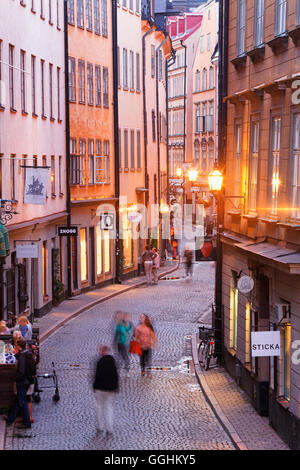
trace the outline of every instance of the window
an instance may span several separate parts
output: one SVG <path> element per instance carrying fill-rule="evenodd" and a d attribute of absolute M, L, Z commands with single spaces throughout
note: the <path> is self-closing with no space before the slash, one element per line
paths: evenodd
<path fill-rule="evenodd" d="M 153 45 L 151 45 L 151 77 L 154 78 L 155 76 L 155 46 Z"/>
<path fill-rule="evenodd" d="M 95 180 L 95 184 L 102 184 L 109 183 L 109 156 L 101 155 L 96 155 L 94 159 L 95 161 L 94 174 Z"/>
<path fill-rule="evenodd" d="M 59 195 L 62 195 L 62 156 L 59 156 Z"/>
<path fill-rule="evenodd" d="M 194 164 L 196 168 L 199 168 L 200 152 L 200 148 L 199 141 L 197 142 L 195 142 L 194 147 Z"/>
<path fill-rule="evenodd" d="M 100 11 L 99 0 L 94 0 L 94 30 L 96 34 L 100 35 Z"/>
<path fill-rule="evenodd" d="M 156 111 L 152 110 L 152 139 L 154 143 L 156 140 L 156 133 L 155 116 L 155 112 Z"/>
<path fill-rule="evenodd" d="M 15 168 L 15 159 L 16 155 L 11 155 L 10 164 L 10 169 L 11 187 L 11 198 L 12 200 L 16 200 L 16 193 Z"/>
<path fill-rule="evenodd" d="M 202 74 L 202 91 L 203 91 L 207 89 L 207 72 L 206 68 L 204 68 Z"/>
<path fill-rule="evenodd" d="M 129 0 L 129 9 L 133 11 L 133 0 Z"/>
<path fill-rule="evenodd" d="M 80 28 L 84 28 L 84 9 L 83 0 L 77 0 L 77 26 Z"/>
<path fill-rule="evenodd" d="M 162 52 L 160 48 L 158 58 L 158 65 L 159 71 L 158 69 L 159 74 L 158 78 L 160 79 L 158 80 L 162 80 L 163 72 L 163 67 Z"/>
<path fill-rule="evenodd" d="M 31 81 L 32 101 L 32 114 L 35 115 L 36 113 L 36 60 L 35 56 L 31 56 Z"/>
<path fill-rule="evenodd" d="M 81 185 L 85 185 L 86 183 L 85 179 L 86 177 L 86 140 L 84 139 L 79 139 L 79 151 L 80 161 L 79 159 L 80 165 L 80 183 Z"/>
<path fill-rule="evenodd" d="M 235 176 L 234 187 L 235 187 L 234 194 L 239 196 L 240 192 L 240 180 L 241 164 L 242 142 L 242 128 L 241 124 L 236 124 L 235 129 Z"/>
<path fill-rule="evenodd" d="M 296 25 L 299 26 L 300 24 L 300 0 L 296 0 Z"/>
<path fill-rule="evenodd" d="M 52 22 L 52 0 L 49 0 L 49 22 L 52 26 L 53 23 Z"/>
<path fill-rule="evenodd" d="M 44 0 L 40 0 L 40 10 L 41 12 L 40 17 L 43 19 L 45 19 L 44 14 Z"/>
<path fill-rule="evenodd" d="M 111 269 L 110 264 L 110 232 L 108 231 L 104 231 L 104 272 L 106 273 L 110 272 Z"/>
<path fill-rule="evenodd" d="M 4 88 L 2 80 L 3 80 L 2 75 L 3 75 L 2 68 L 2 42 L 0 39 L 0 107 L 3 107 L 4 105 Z"/>
<path fill-rule="evenodd" d="M 123 48 L 123 86 L 124 88 L 128 88 L 128 71 L 127 54 L 127 49 Z"/>
<path fill-rule="evenodd" d="M 86 29 L 90 31 L 92 31 L 93 27 L 92 18 L 92 0 L 85 0 L 86 2 Z"/>
<path fill-rule="evenodd" d="M 70 57 L 69 58 L 69 101 L 74 102 L 76 101 L 76 90 L 75 71 L 75 59 Z"/>
<path fill-rule="evenodd" d="M 107 67 L 103 67 L 103 105 L 104 107 L 108 107 L 109 105 L 109 90 L 108 73 L 108 69 Z"/>
<path fill-rule="evenodd" d="M 296 219 L 300 219 L 300 114 L 294 115 L 293 130 L 293 144 L 292 167 L 292 209 L 291 216 Z"/>
<path fill-rule="evenodd" d="M 209 89 L 212 89 L 214 86 L 214 70 L 212 66 L 209 69 Z"/>
<path fill-rule="evenodd" d="M 204 52 L 204 36 L 201 36 L 200 39 L 200 53 Z"/>
<path fill-rule="evenodd" d="M 201 145 L 202 150 L 201 161 L 201 170 L 202 174 L 206 174 L 207 172 L 207 146 L 206 142 Z"/>
<path fill-rule="evenodd" d="M 53 65 L 51 64 L 49 64 L 49 95 L 50 113 L 50 118 L 53 119 L 54 119 L 53 114 Z"/>
<path fill-rule="evenodd" d="M 96 254 L 96 268 L 97 276 L 101 275 L 102 273 L 102 235 L 101 230 L 99 224 L 97 224 L 96 227 Z"/>
<path fill-rule="evenodd" d="M 94 141 L 93 139 L 89 139 L 88 142 L 88 148 L 89 166 L 89 184 L 94 184 L 95 181 L 94 176 Z"/>
<path fill-rule="evenodd" d="M 101 13 L 102 19 L 102 34 L 105 38 L 106 37 L 108 36 L 107 11 L 107 0 L 102 0 L 102 9 Z"/>
<path fill-rule="evenodd" d="M 244 54 L 245 50 L 245 30 L 246 8 L 246 0 L 239 0 L 238 3 L 238 15 L 237 19 L 238 23 L 237 28 L 238 33 L 237 40 L 237 54 L 240 55 Z"/>
<path fill-rule="evenodd" d="M 21 75 L 20 79 L 21 85 L 21 106 L 22 112 L 26 113 L 26 77 L 25 62 L 25 58 L 26 54 L 25 52 L 21 50 L 20 57 L 20 63 Z"/>
<path fill-rule="evenodd" d="M 68 22 L 73 25 L 75 24 L 74 6 L 74 0 L 68 0 L 67 6 L 68 10 Z"/>
<path fill-rule="evenodd" d="M 141 169 L 142 165 L 141 167 L 141 131 L 139 130 L 137 130 L 137 168 L 140 169 Z"/>
<path fill-rule="evenodd" d="M 100 156 L 101 154 L 102 156 L 102 144 L 101 140 L 97 139 L 96 142 L 96 155 Z"/>
<path fill-rule="evenodd" d="M 130 51 L 129 62 L 129 71 L 130 89 L 133 90 L 134 88 L 134 55 L 133 51 Z"/>
<path fill-rule="evenodd" d="M 248 206 L 249 211 L 256 211 L 257 201 L 257 193 L 258 171 L 258 167 L 259 145 L 259 122 L 252 122 L 251 127 L 251 139 L 250 154 L 249 171 Z"/>
<path fill-rule="evenodd" d="M 117 50 L 117 84 L 119 88 L 121 85 L 120 68 L 120 49 L 118 45 Z"/>
<path fill-rule="evenodd" d="M 195 110 L 195 132 L 198 133 L 200 132 L 200 106 L 201 105 L 197 104 Z"/>
<path fill-rule="evenodd" d="M 139 91 L 140 91 L 140 55 L 138 52 L 136 55 L 136 90 Z"/>
<path fill-rule="evenodd" d="M 283 34 L 286 30 L 286 23 L 287 5 L 287 1 L 285 0 L 277 0 L 276 3 L 276 34 L 278 35 Z"/>
<path fill-rule="evenodd" d="M 131 130 L 130 132 L 131 150 L 131 169 L 134 169 L 135 167 L 135 135 L 134 130 Z"/>
<path fill-rule="evenodd" d="M 81 60 L 78 60 L 78 70 L 79 90 L 79 95 L 78 99 L 79 103 L 84 104 L 85 102 L 85 62 Z"/>
<path fill-rule="evenodd" d="M 278 211 L 278 196 L 280 181 L 279 175 L 280 155 L 281 128 L 281 117 L 276 117 L 272 119 L 272 141 L 271 170 L 271 175 L 270 173 L 271 179 L 271 215 L 277 215 Z"/>
<path fill-rule="evenodd" d="M 60 12 L 59 7 L 60 9 L 60 4 L 59 0 L 57 0 L 56 3 L 57 19 L 57 28 L 60 29 Z"/>
<path fill-rule="evenodd" d="M 210 144 L 209 147 L 209 163 L 208 161 L 209 166 L 208 171 L 211 171 L 213 169 L 214 165 L 214 149 L 213 144 Z"/>
<path fill-rule="evenodd" d="M 10 103 L 10 107 L 11 109 L 15 109 L 14 104 L 15 106 L 14 93 L 14 46 L 10 45 L 9 46 L 9 83 Z"/>
<path fill-rule="evenodd" d="M 128 169 L 128 130 L 124 130 L 124 167 Z"/>
<path fill-rule="evenodd" d="M 136 13 L 140 13 L 140 0 L 136 0 Z"/>
<path fill-rule="evenodd" d="M 76 139 L 70 139 L 70 184 L 79 184 L 80 182 L 80 158 L 77 154 L 77 150 Z"/>
<path fill-rule="evenodd" d="M 101 67 L 96 65 L 95 68 L 95 90 L 96 106 L 101 106 Z"/>
<path fill-rule="evenodd" d="M 86 228 L 81 228 L 80 231 L 80 250 L 81 270 L 81 281 L 87 281 L 87 274 L 88 270 L 87 269 L 87 233 Z"/>
<path fill-rule="evenodd" d="M 260 46 L 263 42 L 263 38 L 264 8 L 264 0 L 256 0 L 255 5 L 255 42 L 254 40 L 255 46 Z"/>
<path fill-rule="evenodd" d="M 206 132 L 207 130 L 206 125 L 207 127 L 207 118 L 206 113 L 207 115 L 206 107 L 206 103 L 203 103 L 202 106 L 202 118 L 200 124 L 200 131 L 202 132 Z"/>
<path fill-rule="evenodd" d="M 41 60 L 41 102 L 42 116 L 45 117 L 45 83 L 44 68 L 45 63 L 44 60 Z"/>
<path fill-rule="evenodd" d="M 207 51 L 210 51 L 211 47 L 211 34 L 209 34 L 211 33 L 207 34 Z"/>
<path fill-rule="evenodd" d="M 57 118 L 59 123 L 61 120 L 61 107 L 60 90 L 60 69 L 61 68 L 57 67 Z"/>
<path fill-rule="evenodd" d="M 53 156 L 51 156 L 51 195 L 54 196 L 55 196 L 55 157 Z"/>
<path fill-rule="evenodd" d="M 195 92 L 199 92 L 200 90 L 200 71 L 198 70 L 196 70 L 195 75 Z"/>
<path fill-rule="evenodd" d="M 207 118 L 207 131 L 209 132 L 213 132 L 214 128 L 214 103 L 215 102 L 211 101 L 209 103 L 209 114 Z"/>
<path fill-rule="evenodd" d="M 231 346 L 235 351 L 237 348 L 237 335 L 238 313 L 238 300 L 237 277 L 237 273 L 234 271 L 232 271 L 231 281 L 230 300 L 230 307 L 231 329 Z"/>
<path fill-rule="evenodd" d="M 93 105 L 94 103 L 94 98 L 93 79 L 93 65 L 89 63 L 87 65 L 87 81 L 88 99 L 88 103 L 89 105 Z"/>

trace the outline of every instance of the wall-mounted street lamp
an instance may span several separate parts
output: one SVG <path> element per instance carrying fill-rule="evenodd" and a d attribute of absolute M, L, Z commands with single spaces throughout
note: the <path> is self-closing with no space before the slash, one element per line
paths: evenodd
<path fill-rule="evenodd" d="M 219 170 L 215 169 L 209 173 L 208 178 L 209 185 L 210 191 L 214 193 L 217 192 L 221 191 L 223 184 L 223 175 Z"/>
<path fill-rule="evenodd" d="M 5 226 L 7 222 L 12 219 L 13 215 L 14 215 L 18 214 L 13 207 L 12 204 L 16 202 L 15 200 L 8 200 L 0 199 L 0 222 Z"/>

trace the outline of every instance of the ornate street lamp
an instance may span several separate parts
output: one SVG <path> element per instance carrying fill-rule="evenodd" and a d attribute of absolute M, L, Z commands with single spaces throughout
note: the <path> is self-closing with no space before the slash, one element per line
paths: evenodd
<path fill-rule="evenodd" d="M 12 219 L 13 215 L 15 215 L 19 213 L 15 211 L 12 205 L 12 204 L 17 201 L 11 200 L 6 200 L 0 199 L 0 222 L 4 225 L 6 225 L 7 222 Z"/>
<path fill-rule="evenodd" d="M 223 182 L 223 175 L 219 170 L 215 169 L 211 171 L 208 176 L 209 187 L 211 192 L 216 193 L 214 192 L 219 192 L 222 190 Z"/>
<path fill-rule="evenodd" d="M 195 169 L 192 169 L 188 170 L 188 178 L 190 182 L 196 182 L 198 177 L 198 171 Z"/>

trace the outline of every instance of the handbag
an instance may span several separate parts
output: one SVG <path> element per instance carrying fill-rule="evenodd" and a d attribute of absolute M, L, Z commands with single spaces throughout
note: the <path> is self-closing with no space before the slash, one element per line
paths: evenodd
<path fill-rule="evenodd" d="M 136 340 L 132 339 L 130 343 L 129 350 L 129 352 L 133 354 L 142 355 L 142 350 L 139 344 Z"/>

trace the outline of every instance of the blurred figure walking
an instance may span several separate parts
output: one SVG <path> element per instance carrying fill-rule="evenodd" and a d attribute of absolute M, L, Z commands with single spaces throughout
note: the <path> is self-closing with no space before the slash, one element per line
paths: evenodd
<path fill-rule="evenodd" d="M 153 262 L 156 255 L 151 249 L 150 245 L 146 245 L 145 250 L 142 255 L 142 260 L 144 264 L 144 268 L 146 276 L 147 283 L 147 287 L 148 286 L 152 285 L 152 272 Z"/>
<path fill-rule="evenodd" d="M 158 270 L 160 266 L 160 256 L 157 249 L 155 248 L 153 248 L 152 251 L 156 255 L 153 261 L 152 271 L 153 273 L 154 280 L 154 284 L 157 285 L 158 283 Z"/>
<path fill-rule="evenodd" d="M 97 429 L 99 432 L 103 431 L 105 436 L 113 432 L 113 404 L 115 396 L 119 389 L 119 379 L 116 364 L 114 359 L 110 352 L 110 348 L 105 345 L 100 347 L 99 352 L 101 356 L 97 363 L 93 387 L 95 393 L 97 414 Z"/>
<path fill-rule="evenodd" d="M 185 249 L 184 256 L 185 260 L 186 276 L 188 278 L 192 278 L 193 270 L 193 254 L 192 250 L 188 247 Z"/>
<path fill-rule="evenodd" d="M 125 368 L 128 374 L 130 368 L 129 353 L 129 345 L 132 334 L 133 329 L 133 325 L 131 321 L 131 316 L 129 313 L 117 312 L 117 323 L 115 329 L 115 339 L 119 356 L 123 362 Z"/>
<path fill-rule="evenodd" d="M 150 368 L 149 367 L 151 364 L 152 349 L 156 344 L 156 339 L 153 327 L 150 320 L 148 316 L 143 313 L 140 318 L 140 324 L 136 327 L 134 331 L 134 335 L 142 350 L 142 354 L 140 358 L 141 373 L 143 377 L 145 374 L 146 367 Z M 151 375 L 148 368 L 147 375 L 150 377 Z"/>

